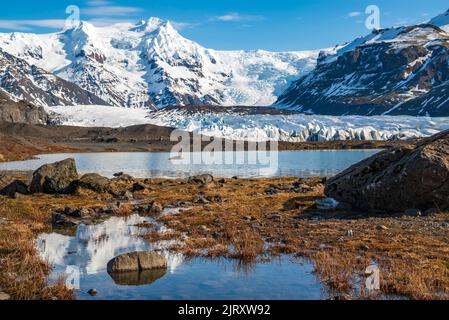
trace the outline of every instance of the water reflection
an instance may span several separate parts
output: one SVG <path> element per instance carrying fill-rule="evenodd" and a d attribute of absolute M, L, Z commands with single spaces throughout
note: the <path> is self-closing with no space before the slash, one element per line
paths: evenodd
<path fill-rule="evenodd" d="M 243 178 L 294 176 L 305 177 L 334 175 L 354 164 L 380 151 L 378 150 L 340 150 L 332 151 L 314 150 L 312 151 L 293 151 L 279 152 L 274 162 L 268 167 L 261 164 L 221 164 L 191 163 L 185 164 L 169 161 L 170 153 L 111 153 L 61 154 L 41 155 L 39 159 L 23 161 L 0 163 L 0 170 L 35 170 L 44 164 L 59 161 L 70 157 L 75 158 L 79 172 L 84 174 L 94 172 L 111 178 L 115 172 L 125 172 L 133 176 L 141 178 L 157 177 L 170 178 L 183 178 L 193 175 L 207 173 L 223 178 L 237 176 Z M 239 153 L 223 153 L 223 157 L 229 156 L 234 157 Z"/>
<path fill-rule="evenodd" d="M 183 260 L 181 255 L 171 254 L 166 250 L 173 242 L 163 241 L 151 244 L 138 236 L 145 230 L 136 226 L 137 225 L 146 222 L 151 222 L 149 218 L 140 217 L 139 215 L 133 215 L 127 218 L 113 217 L 102 223 L 95 225 L 80 225 L 77 229 L 75 236 L 68 236 L 55 233 L 49 234 L 42 234 L 38 237 L 37 244 L 38 249 L 44 259 L 53 265 L 61 267 L 66 266 L 78 266 L 81 272 L 88 275 L 97 273 L 106 270 L 106 266 L 109 260 L 121 254 L 136 251 L 144 251 L 157 250 L 168 260 L 168 268 L 170 272 L 174 272 L 176 268 Z"/>
<path fill-rule="evenodd" d="M 166 249 L 174 243 L 170 241 L 162 241 L 150 244 L 138 236 L 146 230 L 135 226 L 146 222 L 153 223 L 152 219 L 135 215 L 125 218 L 113 217 L 106 221 L 97 225 L 80 225 L 74 237 L 56 233 L 42 234 L 38 237 L 37 246 L 42 257 L 55 266 L 51 278 L 58 279 L 68 266 L 76 266 L 80 268 L 80 290 L 76 292 L 79 299 L 173 299 L 177 300 L 188 299 L 198 300 L 207 299 L 322 299 L 323 287 L 312 274 L 313 270 L 311 263 L 296 260 L 286 256 L 274 261 L 254 264 L 249 270 L 241 270 L 237 261 L 225 259 L 212 260 L 197 258 L 186 260 L 179 254 L 171 254 Z M 128 252 L 156 250 L 167 259 L 168 270 L 153 270 L 136 273 L 126 273 L 110 276 L 106 270 L 107 262 L 115 256 Z M 94 298 L 87 293 L 92 288 L 97 289 L 98 293 Z"/>

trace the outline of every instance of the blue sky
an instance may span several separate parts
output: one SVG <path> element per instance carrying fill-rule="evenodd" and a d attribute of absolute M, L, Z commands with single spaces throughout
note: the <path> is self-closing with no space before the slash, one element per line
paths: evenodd
<path fill-rule="evenodd" d="M 225 0 L 199 0 L 195 1 L 181 0 L 131 0 L 127 1 L 117 0 L 23 0 L 3 2 L 0 14 L 0 32 L 16 31 L 29 32 L 53 32 L 59 30 L 66 17 L 65 10 L 68 5 L 78 5 L 81 10 L 81 19 L 100 25 L 116 22 L 137 21 L 153 16 L 171 20 L 184 36 L 210 48 L 228 50 L 242 49 L 247 50 L 261 49 L 279 51 L 317 49 L 334 46 L 370 32 L 365 26 L 365 10 L 368 5 L 377 5 L 380 9 L 382 27 L 422 22 L 449 9 L 448 0 L 369 0 L 277 0 L 273 1 Z"/>

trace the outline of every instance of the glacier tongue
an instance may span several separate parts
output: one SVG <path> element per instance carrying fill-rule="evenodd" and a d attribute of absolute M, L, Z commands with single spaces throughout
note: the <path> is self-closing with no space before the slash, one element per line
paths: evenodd
<path fill-rule="evenodd" d="M 412 117 L 408 116 L 375 116 L 371 117 L 361 116 L 324 116 L 297 114 L 243 114 L 239 112 L 193 112 L 188 109 L 165 109 L 154 112 L 142 109 L 130 109 L 101 106 L 79 106 L 75 107 L 50 107 L 46 108 L 54 122 L 61 124 L 84 126 L 119 127 L 141 124 L 152 124 L 177 128 L 201 133 L 206 135 L 238 140 L 262 141 L 273 140 L 295 142 L 318 141 L 353 140 L 397 140 L 429 136 L 449 128 L 449 118 Z"/>

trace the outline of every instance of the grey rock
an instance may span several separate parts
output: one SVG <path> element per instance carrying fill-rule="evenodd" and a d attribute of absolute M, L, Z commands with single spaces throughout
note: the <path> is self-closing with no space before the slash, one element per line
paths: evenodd
<path fill-rule="evenodd" d="M 30 193 L 66 194 L 73 191 L 73 187 L 72 182 L 78 179 L 78 175 L 74 159 L 68 159 L 51 164 L 47 164 L 41 167 L 34 172 L 30 188 Z"/>
<path fill-rule="evenodd" d="M 202 175 L 192 176 L 187 179 L 187 182 L 193 184 L 199 184 L 206 185 L 213 182 L 214 181 L 214 177 L 212 175 L 208 174 L 204 174 Z"/>
<path fill-rule="evenodd" d="M 97 193 L 114 193 L 115 191 L 111 183 L 111 180 L 106 177 L 94 173 L 90 173 L 82 176 L 79 180 L 75 182 L 76 188 L 82 188 L 87 189 L 93 191 Z"/>
<path fill-rule="evenodd" d="M 95 288 L 91 288 L 93 289 L 90 289 L 87 293 L 92 296 L 96 296 L 98 293 L 96 289 Z"/>
<path fill-rule="evenodd" d="M 432 208 L 436 206 L 444 210 L 449 208 L 449 130 L 425 139 L 413 146 L 403 146 L 384 151 L 351 167 L 327 182 L 325 188 L 326 195 L 339 201 L 349 203 L 359 210 L 383 210 L 389 212 L 403 212 L 410 208 Z"/>
<path fill-rule="evenodd" d="M 420 209 L 412 208 L 410 209 L 408 209 L 404 211 L 404 215 L 414 217 L 420 217 L 422 215 L 422 211 Z"/>
<path fill-rule="evenodd" d="M 29 194 L 29 190 L 27 185 L 23 182 L 19 180 L 15 180 L 2 189 L 1 188 L 0 193 L 1 195 L 5 195 L 11 197 L 15 197 L 16 193 L 25 195 Z"/>
<path fill-rule="evenodd" d="M 121 255 L 110 260 L 107 265 L 107 269 L 108 273 L 138 271 L 158 269 L 167 269 L 167 261 L 165 258 L 154 252 L 134 252 Z"/>
<path fill-rule="evenodd" d="M 54 227 L 60 227 L 67 228 L 74 227 L 79 225 L 79 221 L 71 217 L 58 213 L 53 213 L 52 216 L 52 223 Z"/>

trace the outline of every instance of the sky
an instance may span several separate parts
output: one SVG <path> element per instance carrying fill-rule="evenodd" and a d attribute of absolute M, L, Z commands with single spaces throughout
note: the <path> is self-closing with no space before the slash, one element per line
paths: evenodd
<path fill-rule="evenodd" d="M 0 32 L 10 32 L 14 31 L 43 33 L 59 31 L 65 23 L 67 6 L 74 5 L 79 6 L 81 19 L 99 26 L 121 22 L 137 22 L 153 16 L 170 20 L 182 35 L 206 47 L 221 50 L 253 50 L 288 51 L 309 50 L 326 48 L 347 42 L 371 32 L 364 24 L 368 16 L 365 11 L 369 5 L 376 5 L 380 10 L 380 24 L 381 28 L 423 22 L 449 9 L 449 5 L 447 0 L 302 0 L 277 0 L 273 1 L 235 0 L 126 0 L 22 0 L 20 1 L 4 1 L 0 13 Z"/>

